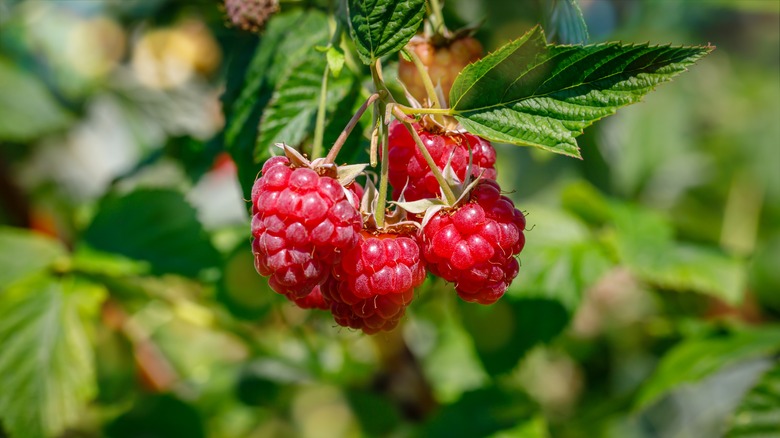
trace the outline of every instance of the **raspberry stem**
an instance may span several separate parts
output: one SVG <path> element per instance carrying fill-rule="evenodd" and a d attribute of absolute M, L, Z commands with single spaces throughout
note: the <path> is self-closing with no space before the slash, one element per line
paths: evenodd
<path fill-rule="evenodd" d="M 398 104 L 396 106 L 403 114 L 414 115 L 426 114 L 441 115 L 452 115 L 453 111 L 449 108 L 414 108 Z"/>
<path fill-rule="evenodd" d="M 449 205 L 453 205 L 456 203 L 457 199 L 449 185 L 447 183 L 440 170 L 428 151 L 419 135 L 412 125 L 412 124 L 406 121 L 403 113 L 396 105 L 393 109 L 394 113 L 404 125 L 412 136 L 417 147 L 428 165 L 441 188 Z"/>
<path fill-rule="evenodd" d="M 323 75 L 321 84 L 320 95 L 317 114 L 315 128 L 311 157 L 313 159 L 319 158 L 323 150 L 323 142 L 325 126 L 325 121 L 327 98 L 327 89 L 330 70 L 328 65 L 326 64 Z"/>
<path fill-rule="evenodd" d="M 431 11 L 431 15 L 429 19 L 435 32 L 439 34 L 444 35 L 448 32 L 445 24 L 443 16 L 441 3 L 437 0 L 429 0 L 429 3 Z"/>
<path fill-rule="evenodd" d="M 365 101 L 353 116 L 339 136 L 333 146 L 330 150 L 325 160 L 326 164 L 333 164 L 340 150 L 347 138 L 358 122 L 368 107 L 370 105 L 379 98 L 379 94 L 374 93 Z"/>
<path fill-rule="evenodd" d="M 414 50 L 409 50 L 403 49 L 404 53 L 411 59 L 423 81 L 424 86 L 429 99 L 431 102 L 432 108 L 442 108 L 441 102 L 439 100 L 436 91 L 426 67 L 425 67 L 420 59 L 417 55 Z M 443 123 L 440 116 L 435 114 L 434 117 L 438 123 Z"/>

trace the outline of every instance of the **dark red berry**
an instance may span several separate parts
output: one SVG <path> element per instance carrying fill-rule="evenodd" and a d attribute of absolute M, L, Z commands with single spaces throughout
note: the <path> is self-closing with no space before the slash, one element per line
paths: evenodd
<path fill-rule="evenodd" d="M 525 241 L 524 233 L 525 218 L 509 198 L 501 195 L 499 186 L 495 181 L 484 180 L 470 193 L 468 202 L 454 209 L 442 210 L 432 217 L 423 230 L 423 256 L 430 271 L 434 274 L 454 283 L 459 296 L 467 301 L 491 304 L 502 296 L 519 271 L 519 264 L 514 257 L 522 251 Z"/>
<path fill-rule="evenodd" d="M 329 310 L 329 305 L 325 301 L 321 292 L 322 285 L 313 288 L 313 290 L 307 295 L 301 298 L 290 298 L 297 306 L 303 309 L 314 309 Z"/>
<path fill-rule="evenodd" d="M 256 181 L 252 191 L 253 213 L 252 223 L 253 247 L 256 269 L 261 275 L 269 277 L 269 284 L 277 292 L 294 299 L 308 296 L 314 287 L 324 282 L 332 267 L 344 251 L 352 248 L 357 242 L 362 223 L 359 212 L 345 194 L 345 190 L 334 178 L 318 175 L 314 170 L 307 168 L 291 168 L 287 159 L 283 157 L 274 157 L 264 164 L 261 177 Z"/>
<path fill-rule="evenodd" d="M 394 120 L 389 126 L 389 182 L 393 189 L 393 197 L 397 200 L 405 186 L 404 199 L 410 201 L 440 196 L 440 186 L 423 156 L 418 149 L 413 138 L 404 125 Z M 495 179 L 497 175 L 495 168 L 496 154 L 492 145 L 487 141 L 468 133 L 462 133 L 447 135 L 435 134 L 424 130 L 416 123 L 414 126 L 431 156 L 439 168 L 443 170 L 449 160 L 456 174 L 461 180 L 465 179 L 469 158 L 469 148 L 472 153 L 472 174 L 477 177 L 481 172 L 484 179 Z"/>

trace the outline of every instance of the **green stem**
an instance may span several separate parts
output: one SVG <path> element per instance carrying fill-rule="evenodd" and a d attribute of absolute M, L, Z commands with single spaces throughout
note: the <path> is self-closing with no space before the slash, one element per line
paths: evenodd
<path fill-rule="evenodd" d="M 423 156 L 444 193 L 446 200 L 450 205 L 454 205 L 457 199 L 449 186 L 440 170 L 428 151 L 419 135 L 412 125 L 402 119 L 403 113 L 398 114 L 399 118 L 412 136 L 413 137 L 418 149 Z M 393 112 L 400 111 L 396 106 Z"/>
<path fill-rule="evenodd" d="M 432 108 L 443 108 L 437 94 L 431 78 L 425 66 L 417 55 L 414 50 L 409 50 L 403 49 L 404 52 L 410 57 L 423 81 L 424 86 L 429 99 L 431 102 Z M 444 122 L 438 117 L 436 116 L 437 122 Z"/>
<path fill-rule="evenodd" d="M 442 34 L 445 34 L 447 31 L 444 20 L 441 5 L 439 0 L 429 0 L 432 16 L 430 17 L 432 26 L 433 26 L 435 32 Z"/>
<path fill-rule="evenodd" d="M 385 211 L 387 199 L 389 167 L 389 150 L 386 131 L 384 128 L 381 132 L 379 141 L 382 147 L 380 172 L 379 191 L 377 199 L 377 205 L 375 213 L 375 219 L 378 228 L 383 228 L 385 220 Z M 383 79 L 380 60 L 377 60 L 375 64 L 371 65 L 371 72 L 373 81 L 381 100 L 378 105 L 377 111 L 380 123 L 384 124 L 384 120 L 386 109 L 388 104 L 394 103 L 392 96 L 385 84 Z"/>
<path fill-rule="evenodd" d="M 323 143 L 325 127 L 325 122 L 327 99 L 327 87 L 329 76 L 329 66 L 326 64 L 321 85 L 319 101 L 315 127 L 311 158 L 314 159 L 318 158 L 322 155 L 323 149 Z"/>
<path fill-rule="evenodd" d="M 452 115 L 453 113 L 452 109 L 448 108 L 414 108 L 401 105 L 395 105 L 402 113 L 412 115 L 428 114 L 441 115 Z"/>

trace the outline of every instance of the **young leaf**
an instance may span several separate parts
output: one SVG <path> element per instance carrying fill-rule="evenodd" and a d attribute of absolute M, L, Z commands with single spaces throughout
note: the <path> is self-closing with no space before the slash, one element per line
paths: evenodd
<path fill-rule="evenodd" d="M 297 146 L 313 132 L 318 105 L 322 79 L 327 63 L 325 55 L 312 50 L 293 70 L 290 76 L 279 86 L 263 116 L 260 125 L 260 132 L 255 152 L 255 158 L 259 161 L 268 155 L 268 149 L 278 142 Z M 345 98 L 355 79 L 347 70 L 337 78 L 333 78 L 328 82 L 327 101 L 328 112 L 332 112 L 338 102 Z"/>
<path fill-rule="evenodd" d="M 66 255 L 66 250 L 61 243 L 48 237 L 25 230 L 6 227 L 0 227 L 0 292 L 13 283 L 46 268 L 57 259 Z"/>
<path fill-rule="evenodd" d="M 689 339 L 677 345 L 663 357 L 654 374 L 642 387 L 636 402 L 636 408 L 641 409 L 658 400 L 661 396 L 682 384 L 697 382 L 727 366 L 744 360 L 773 354 L 780 351 L 780 327 L 767 326 L 763 328 L 738 331 L 727 336 L 701 339 Z"/>
<path fill-rule="evenodd" d="M 101 202 L 99 211 L 84 234 L 83 242 L 96 250 L 116 253 L 131 258 L 149 262 L 154 273 L 175 273 L 187 276 L 196 276 L 204 269 L 215 267 L 220 263 L 220 257 L 197 218 L 195 209 L 189 205 L 180 193 L 168 190 L 141 189 L 123 196 L 109 196 Z"/>
<path fill-rule="evenodd" d="M 536 147 L 558 153 L 581 158 L 575 138 L 588 126 L 597 120 L 612 114 L 620 107 L 637 102 L 658 84 L 669 80 L 712 50 L 712 46 L 694 47 L 657 46 L 610 43 L 582 46 L 547 45 L 542 29 L 537 26 L 518 40 L 511 42 L 463 70 L 456 79 L 450 93 L 453 114 L 468 131 L 494 141 Z"/>
<path fill-rule="evenodd" d="M 372 64 L 378 58 L 399 51 L 415 34 L 423 20 L 425 12 L 425 0 L 408 0 L 404 1 L 390 0 L 348 0 L 348 6 L 349 20 L 351 35 L 361 60 L 368 65 Z"/>
<path fill-rule="evenodd" d="M 771 436 L 771 434 L 780 432 L 780 361 L 776 361 L 774 366 L 765 372 L 760 378 L 756 384 L 746 395 L 731 419 L 729 429 L 725 436 L 729 438 L 746 438 Z"/>
<path fill-rule="evenodd" d="M 85 292 L 72 283 L 62 284 L 50 278 L 36 278 L 15 285 L 0 297 L 0 373 L 3 377 L 3 387 L 0 393 L 0 418 L 10 436 L 35 438 L 60 435 L 63 430 L 78 419 L 82 406 L 96 394 L 92 347 L 88 339 L 81 313 L 96 314 L 98 302 L 94 299 L 87 310 L 83 305 Z"/>

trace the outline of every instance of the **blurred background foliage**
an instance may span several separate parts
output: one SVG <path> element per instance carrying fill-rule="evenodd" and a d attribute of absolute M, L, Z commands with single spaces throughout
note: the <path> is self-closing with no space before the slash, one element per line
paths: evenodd
<path fill-rule="evenodd" d="M 477 36 L 490 51 L 541 21 L 552 39 L 563 42 L 618 40 L 659 44 L 716 44 L 717 50 L 672 83 L 587 130 L 581 141 L 583 161 L 499 144 L 499 180 L 529 217 L 520 275 L 504 299 L 489 308 L 461 303 L 447 284 L 429 279 L 420 290 L 400 330 L 371 337 L 338 328 L 326 314 L 299 310 L 271 290 L 253 270 L 245 197 L 263 156 L 255 153 L 257 124 L 278 83 L 294 68 L 285 59 L 301 56 L 321 72 L 324 54 L 301 53 L 301 37 L 283 33 L 257 37 L 230 27 L 217 2 L 158 0 L 55 1 L 5 0 L 0 11 L 0 436 L 221 437 L 491 436 L 498 437 L 670 437 L 777 436 L 780 423 L 780 3 L 770 0 L 706 0 L 698 1 L 580 0 L 588 34 L 572 20 L 571 1 L 450 0 L 445 9 L 450 26 L 483 22 Z M 347 69 L 332 87 L 332 117 L 325 139 L 338 134 L 359 98 L 361 85 Z M 302 8 L 328 9 L 327 2 L 283 2 L 279 25 Z M 261 133 L 259 142 L 272 143 L 278 135 L 307 147 L 306 131 Z M 302 37 L 326 38 L 326 20 L 313 17 Z M 365 138 L 353 134 L 351 157 L 365 156 Z M 303 114 L 296 127 L 310 125 L 311 114 Z M 282 44 L 276 54 L 262 52 L 270 44 Z"/>

